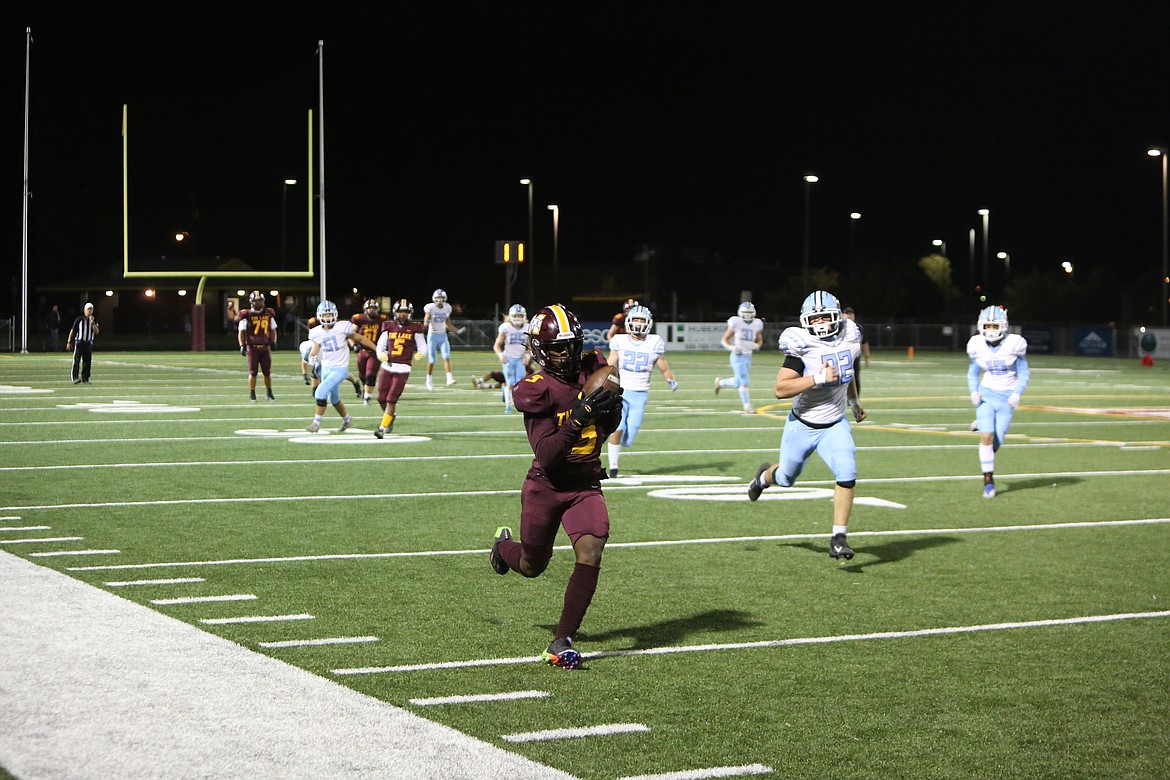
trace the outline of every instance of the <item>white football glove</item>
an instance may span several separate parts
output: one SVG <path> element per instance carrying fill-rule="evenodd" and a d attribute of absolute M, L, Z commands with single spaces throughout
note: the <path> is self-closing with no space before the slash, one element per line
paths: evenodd
<path fill-rule="evenodd" d="M 971 399 L 971 403 L 975 406 L 979 405 L 982 397 L 980 393 L 976 391 L 971 393 L 970 397 Z"/>
<path fill-rule="evenodd" d="M 668 379 L 667 382 L 669 387 L 672 392 L 676 391 L 678 387 L 678 382 L 673 379 Z"/>
<path fill-rule="evenodd" d="M 311 370 L 315 370 L 318 365 L 318 357 L 314 355 L 310 355 L 307 362 Z"/>
<path fill-rule="evenodd" d="M 1012 393 L 1008 399 L 1008 403 L 1012 409 L 1018 408 L 1020 401 L 1020 395 L 1017 393 Z"/>

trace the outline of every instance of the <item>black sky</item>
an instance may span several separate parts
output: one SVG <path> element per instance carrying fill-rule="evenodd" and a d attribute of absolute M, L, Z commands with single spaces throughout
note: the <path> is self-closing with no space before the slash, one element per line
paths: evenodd
<path fill-rule="evenodd" d="M 306 180 L 305 111 L 317 107 L 316 41 L 324 40 L 328 260 L 338 285 L 425 297 L 433 286 L 456 288 L 465 269 L 491 263 L 491 242 L 527 232 L 526 176 L 533 178 L 537 262 L 551 254 L 550 202 L 561 206 L 560 251 L 566 274 L 628 261 L 641 241 L 661 245 L 669 255 L 700 246 L 747 268 L 801 264 L 805 172 L 822 177 L 811 191 L 812 264 L 846 269 L 852 210 L 864 215 L 853 227 L 855 250 L 875 263 L 922 256 L 941 237 L 959 269 L 968 267 L 967 230 L 981 227 L 976 209 L 990 208 L 990 250 L 1011 252 L 1013 274 L 1052 269 L 1064 261 L 1144 273 L 1160 263 L 1161 170 L 1145 149 L 1170 142 L 1166 14 L 1162 4 L 820 4 L 806 9 L 789 3 L 649 4 L 441 4 L 175 3 L 134 5 L 39 2 L 3 11 L 5 110 L 5 256 L 18 262 L 25 26 L 32 26 L 32 251 L 36 263 L 71 270 L 121 261 L 120 110 L 130 103 L 132 254 L 143 258 L 175 250 L 167 238 L 175 228 L 191 228 L 193 252 L 241 258 L 262 269 L 279 262 L 282 179 Z M 290 194 L 291 250 L 303 253 L 304 189 Z M 731 279 L 712 295 L 734 297 L 754 280 Z"/>

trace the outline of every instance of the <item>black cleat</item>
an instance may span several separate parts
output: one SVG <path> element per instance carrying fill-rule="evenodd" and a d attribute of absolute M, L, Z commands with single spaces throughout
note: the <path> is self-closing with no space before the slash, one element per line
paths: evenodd
<path fill-rule="evenodd" d="M 610 468 L 608 471 L 608 477 L 611 479 L 617 479 L 619 472 L 619 468 Z"/>
<path fill-rule="evenodd" d="M 507 527 L 499 527 L 496 532 L 495 536 L 489 557 L 489 561 L 494 571 L 500 575 L 505 575 L 510 571 L 510 567 L 498 552 L 499 544 L 503 541 L 511 540 L 511 530 Z"/>
<path fill-rule="evenodd" d="M 255 391 L 250 391 L 250 401 L 255 402 L 257 401 L 257 399 Z"/>
<path fill-rule="evenodd" d="M 829 554 L 831 558 L 835 559 L 844 558 L 850 561 L 854 556 L 854 552 L 847 543 L 845 534 L 835 534 L 831 540 Z"/>
<path fill-rule="evenodd" d="M 275 398 L 272 390 L 267 390 L 267 399 L 271 401 L 275 401 L 276 399 Z"/>
<path fill-rule="evenodd" d="M 568 637 L 554 639 L 542 654 L 542 661 L 549 665 L 565 669 L 576 669 L 581 665 L 582 659 L 581 654 L 572 648 L 572 639 Z"/>
<path fill-rule="evenodd" d="M 763 480 L 765 472 L 771 467 L 771 463 L 763 463 L 758 469 L 757 473 L 748 486 L 748 496 L 750 501 L 757 501 L 766 486 Z"/>
<path fill-rule="evenodd" d="M 305 373 L 301 376 L 303 376 L 303 380 L 305 385 L 310 385 L 311 383 L 307 373 Z"/>
<path fill-rule="evenodd" d="M 385 430 L 382 426 L 378 426 L 374 434 L 377 439 L 383 439 L 385 434 Z"/>
<path fill-rule="evenodd" d="M 358 398 L 362 398 L 362 386 L 359 381 L 355 380 L 351 380 L 355 390 L 356 395 Z"/>

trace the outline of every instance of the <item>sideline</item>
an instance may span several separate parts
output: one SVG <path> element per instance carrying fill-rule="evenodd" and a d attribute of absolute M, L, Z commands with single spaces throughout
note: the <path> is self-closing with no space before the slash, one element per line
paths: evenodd
<path fill-rule="evenodd" d="M 539 780 L 572 777 L 239 645 L 21 558 L 0 551 L 0 577 L 6 594 L 0 605 L 0 711 L 5 733 L 0 743 L 0 765 L 17 777 L 108 779 L 219 777 L 279 778 L 302 777 Z"/>

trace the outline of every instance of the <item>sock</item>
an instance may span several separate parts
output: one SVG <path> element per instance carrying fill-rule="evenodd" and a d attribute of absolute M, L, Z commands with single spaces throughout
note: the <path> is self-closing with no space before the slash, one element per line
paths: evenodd
<path fill-rule="evenodd" d="M 982 472 L 986 473 L 994 471 L 994 454 L 993 445 L 988 445 L 980 444 L 978 447 L 979 458 Z"/>
<path fill-rule="evenodd" d="M 750 407 L 749 389 L 745 386 L 744 386 L 739 388 L 739 394 L 743 405 L 745 409 Z"/>
<path fill-rule="evenodd" d="M 835 536 L 839 534 L 844 535 L 847 531 L 847 525 L 834 525 L 832 528 L 832 535 Z"/>
<path fill-rule="evenodd" d="M 721 379 L 719 383 L 721 387 L 737 387 L 737 382 L 735 377 L 730 377 L 725 379 Z"/>
<path fill-rule="evenodd" d="M 518 573 L 520 572 L 521 561 L 523 549 L 521 543 L 514 540 L 510 540 L 501 542 L 498 547 L 498 551 L 501 558 L 503 558 L 510 568 Z"/>
<path fill-rule="evenodd" d="M 600 568 L 576 562 L 565 591 L 563 610 L 555 633 L 556 637 L 567 637 L 575 635 L 591 602 L 597 586 Z"/>
<path fill-rule="evenodd" d="M 453 382 L 454 380 L 453 373 L 449 371 L 447 372 L 446 373 L 446 381 L 449 382 Z"/>
<path fill-rule="evenodd" d="M 384 413 L 381 420 L 380 424 L 382 428 L 388 428 L 393 422 L 395 418 L 395 415 L 390 413 Z"/>
<path fill-rule="evenodd" d="M 322 415 L 320 414 L 315 414 L 314 417 L 314 422 L 318 423 L 322 422 Z"/>
<path fill-rule="evenodd" d="M 505 386 L 503 390 L 503 399 L 506 406 L 512 406 L 512 391 L 511 387 Z"/>
<path fill-rule="evenodd" d="M 609 466 L 611 469 L 615 469 L 619 468 L 619 463 L 621 448 L 621 444 L 608 443 L 607 447 Z"/>

